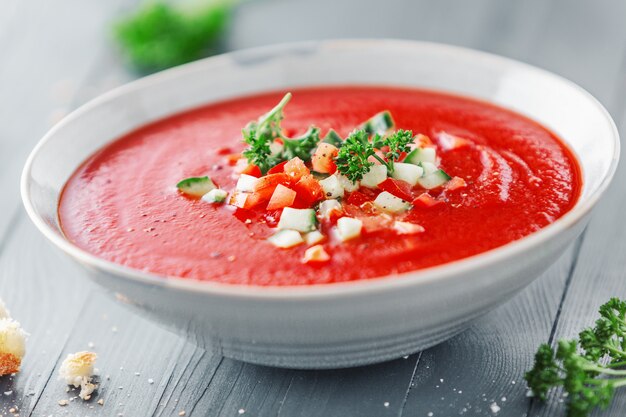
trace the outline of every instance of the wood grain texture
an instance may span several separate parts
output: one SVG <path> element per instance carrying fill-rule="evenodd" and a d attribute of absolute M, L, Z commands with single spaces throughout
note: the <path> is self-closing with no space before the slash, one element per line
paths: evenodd
<path fill-rule="evenodd" d="M 84 272 L 48 245 L 21 212 L 16 183 L 27 152 L 55 118 L 100 93 L 130 79 L 106 36 L 112 18 L 136 5 L 134 0 L 117 0 L 108 2 L 8 0 L 0 12 L 0 46 L 6 59 L 0 69 L 0 169 L 0 214 L 0 297 L 8 301 L 13 313 L 31 334 L 23 372 L 12 378 L 0 378 L 0 416 L 16 405 L 23 415 L 75 415 L 174 416 L 184 410 L 187 415 L 234 416 L 430 416 L 480 415 L 487 416 L 560 416 L 564 407 L 557 395 L 545 406 L 527 400 L 522 377 L 539 342 L 570 336 L 594 320 L 598 305 L 612 295 L 626 296 L 626 223 L 617 221 L 625 202 L 626 169 L 621 169 L 607 199 L 601 204 L 586 233 L 547 273 L 514 299 L 476 322 L 467 332 L 425 352 L 375 366 L 331 371 L 294 371 L 255 366 L 214 356 L 134 315 L 84 278 Z M 343 37 L 395 37 L 443 42 L 476 48 L 528 61 L 571 78 L 595 94 L 626 129 L 626 26 L 621 22 L 626 14 L 626 2 L 614 0 L 532 0 L 523 2 L 495 0 L 392 1 L 381 8 L 379 1 L 271 0 L 245 3 L 237 11 L 227 46 L 232 49 L 286 41 Z M 56 380 L 60 359 L 70 352 L 91 348 L 99 353 L 100 389 L 92 402 L 75 401 L 63 409 L 56 401 L 76 396 Z M 626 408 L 626 394 L 620 393 L 605 416 L 622 417 Z M 281 25 L 266 25 L 274 21 L 286 22 Z M 490 408 L 495 401 L 501 411 Z M 94 401 L 104 399 L 103 407 Z"/>

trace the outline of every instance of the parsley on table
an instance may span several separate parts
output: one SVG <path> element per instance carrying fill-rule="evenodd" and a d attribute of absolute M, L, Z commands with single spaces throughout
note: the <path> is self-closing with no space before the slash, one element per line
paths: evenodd
<path fill-rule="evenodd" d="M 612 399 L 615 389 L 626 385 L 626 369 L 619 369 L 626 366 L 626 301 L 613 298 L 600 307 L 600 317 L 593 328 L 588 328 L 582 331 L 579 336 L 581 350 L 576 340 L 560 340 L 555 351 L 547 344 L 542 344 L 537 351 L 533 368 L 525 374 L 525 378 L 534 396 L 546 401 L 548 392 L 553 388 L 561 386 L 567 393 L 567 408 L 569 417 L 586 417 L 596 408 L 606 408 Z"/>
<path fill-rule="evenodd" d="M 169 5 L 161 1 L 145 3 L 136 13 L 121 20 L 114 27 L 114 34 L 123 52 L 134 66 L 143 71 L 156 71 L 193 61 L 217 53 L 219 41 L 230 20 L 230 11 L 236 2 L 229 0 L 215 0 L 193 9 L 186 10 Z"/>

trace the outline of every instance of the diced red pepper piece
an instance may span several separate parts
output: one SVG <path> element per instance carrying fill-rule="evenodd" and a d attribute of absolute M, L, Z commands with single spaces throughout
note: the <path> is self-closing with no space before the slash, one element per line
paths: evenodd
<path fill-rule="evenodd" d="M 301 177 L 296 184 L 292 185 L 292 189 L 295 190 L 299 199 L 309 205 L 309 206 L 320 200 L 324 199 L 324 193 L 322 188 L 318 180 L 313 177 L 313 176 L 309 174 Z"/>
<path fill-rule="evenodd" d="M 443 201 L 439 200 L 436 199 L 429 194 L 427 193 L 423 193 L 415 199 L 413 200 L 412 205 L 416 207 L 430 208 L 444 203 Z"/>
<path fill-rule="evenodd" d="M 230 153 L 232 154 L 225 155 L 225 159 L 226 159 L 229 165 L 234 166 L 241 158 L 242 160 L 242 155 L 239 153 Z"/>
<path fill-rule="evenodd" d="M 219 155 L 226 156 L 224 155 L 232 154 L 232 149 L 228 147 L 222 147 L 217 149 L 216 153 Z"/>
<path fill-rule="evenodd" d="M 296 197 L 297 193 L 293 190 L 279 183 L 276 187 L 267 206 L 267 210 L 274 210 L 283 208 L 288 207 L 292 205 Z"/>
<path fill-rule="evenodd" d="M 258 166 L 253 164 L 249 164 L 241 173 L 256 177 L 258 178 L 262 176 L 262 172 Z"/>
<path fill-rule="evenodd" d="M 288 161 L 284 161 L 280 163 L 269 169 L 267 173 L 269 174 L 282 173 L 284 172 L 284 166 L 286 165 Z"/>
<path fill-rule="evenodd" d="M 318 146 L 311 159 L 312 166 L 313 170 L 320 173 L 324 173 L 333 174 L 337 168 L 334 160 L 338 153 L 338 148 L 331 144 L 322 142 Z"/>
<path fill-rule="evenodd" d="M 296 157 L 286 162 L 284 166 L 284 172 L 291 177 L 293 181 L 297 181 L 301 179 L 301 178 L 310 174 L 310 170 L 306 167 L 303 161 L 300 158 Z"/>
<path fill-rule="evenodd" d="M 366 202 L 370 201 L 370 198 L 361 192 L 359 191 L 352 191 L 354 192 L 350 193 L 346 199 L 346 203 L 354 205 L 356 206 L 360 206 Z"/>
<path fill-rule="evenodd" d="M 412 186 L 407 182 L 391 178 L 387 178 L 387 179 L 378 185 L 379 188 L 392 194 L 393 195 L 406 201 L 410 201 L 413 199 L 412 190 Z"/>

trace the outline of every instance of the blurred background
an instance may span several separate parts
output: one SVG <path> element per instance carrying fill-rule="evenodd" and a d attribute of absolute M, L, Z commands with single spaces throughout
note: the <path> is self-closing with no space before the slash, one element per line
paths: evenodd
<path fill-rule="evenodd" d="M 59 358 L 72 351 L 85 349 L 92 340 L 101 358 L 98 366 L 111 374 L 100 395 L 107 400 L 101 415 L 177 415 L 182 410 L 213 415 L 263 415 L 342 416 L 361 415 L 450 416 L 454 415 L 543 416 L 562 415 L 562 399 L 556 398 L 545 408 L 529 402 L 522 378 L 540 341 L 572 334 L 594 317 L 598 305 L 614 294 L 624 296 L 623 278 L 626 229 L 614 224 L 626 203 L 617 186 L 600 207 L 584 243 L 580 241 L 550 271 L 520 295 L 458 337 L 425 352 L 374 367 L 328 372 L 296 372 L 251 366 L 211 356 L 119 307 L 86 280 L 82 271 L 50 248 L 26 218 L 19 197 L 19 175 L 28 153 L 45 132 L 64 115 L 103 92 L 155 70 L 212 53 L 284 42 L 337 38 L 398 38 L 447 43 L 473 48 L 521 60 L 565 76 L 589 90 L 608 108 L 623 133 L 626 119 L 626 0 L 253 0 L 215 4 L 203 0 L 167 1 L 162 5 L 131 0 L 0 0 L 0 269 L 0 295 L 30 334 L 28 359 L 19 377 L 0 380 L 0 416 L 14 407 L 24 415 L 90 414 L 93 404 L 79 404 L 60 411 L 57 401 L 65 396 L 64 387 L 54 382 Z M 624 392 L 614 400 L 607 415 L 623 417 L 626 404 Z M 623 185 L 625 170 L 621 168 L 616 183 Z"/>

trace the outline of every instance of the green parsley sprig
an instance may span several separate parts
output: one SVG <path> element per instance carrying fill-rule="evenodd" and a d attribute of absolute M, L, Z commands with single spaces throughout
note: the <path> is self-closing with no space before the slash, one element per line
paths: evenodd
<path fill-rule="evenodd" d="M 584 329 L 579 335 L 581 350 L 576 340 L 560 340 L 555 351 L 547 344 L 542 344 L 537 351 L 533 368 L 525 374 L 525 378 L 534 396 L 545 401 L 548 393 L 552 388 L 562 386 L 567 393 L 567 408 L 569 417 L 586 417 L 595 408 L 607 408 L 613 396 L 615 389 L 626 385 L 626 369 L 619 369 L 626 366 L 626 301 L 613 298 L 600 307 L 600 317 L 593 328 Z M 608 364 L 601 363 L 602 359 L 608 359 Z"/>
<path fill-rule="evenodd" d="M 147 2 L 135 13 L 117 22 L 113 29 L 115 38 L 129 61 L 139 70 L 149 72 L 156 71 L 193 61 L 218 52 L 221 37 L 230 22 L 230 13 L 237 0 L 213 0 L 191 8 L 174 7 L 160 0 Z"/>
<path fill-rule="evenodd" d="M 344 142 L 338 153 L 336 161 L 338 171 L 352 181 L 358 181 L 367 173 L 374 164 L 368 158 L 373 157 L 386 167 L 390 173 L 394 171 L 394 163 L 400 159 L 402 153 L 410 151 L 409 147 L 414 138 L 412 132 L 407 130 L 399 130 L 385 137 L 376 132 L 371 138 L 367 130 L 363 129 L 352 132 Z M 379 150 L 383 157 L 376 151 Z"/>
<path fill-rule="evenodd" d="M 264 173 L 278 163 L 297 157 L 304 161 L 308 161 L 320 140 L 320 129 L 312 126 L 302 135 L 291 139 L 285 135 L 281 125 L 284 115 L 284 108 L 293 96 L 288 92 L 274 108 L 254 122 L 250 122 L 242 131 L 243 139 L 248 146 L 243 153 L 249 163 L 257 165 Z M 272 154 L 270 146 L 276 139 L 280 140 L 283 146 L 280 152 Z"/>

